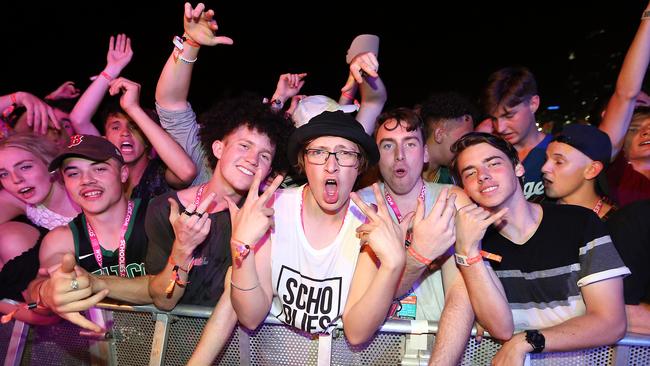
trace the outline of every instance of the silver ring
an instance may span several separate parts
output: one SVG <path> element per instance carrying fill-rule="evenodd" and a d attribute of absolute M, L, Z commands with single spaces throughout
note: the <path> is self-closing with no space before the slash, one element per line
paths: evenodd
<path fill-rule="evenodd" d="M 79 284 L 77 280 L 75 279 L 73 279 L 70 284 L 71 290 L 77 290 L 79 288 Z"/>

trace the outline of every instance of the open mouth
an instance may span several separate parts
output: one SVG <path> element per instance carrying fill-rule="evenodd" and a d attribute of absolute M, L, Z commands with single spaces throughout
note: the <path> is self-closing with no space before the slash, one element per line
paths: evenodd
<path fill-rule="evenodd" d="M 132 144 L 128 142 L 122 142 L 120 146 L 120 150 L 124 153 L 129 153 L 134 151 L 134 148 Z"/>
<path fill-rule="evenodd" d="M 394 175 L 397 177 L 403 177 L 407 175 L 407 170 L 404 168 L 398 168 L 394 170 Z"/>
<path fill-rule="evenodd" d="M 21 189 L 17 192 L 21 195 L 23 199 L 28 199 L 32 197 L 35 193 L 35 191 L 34 187 L 25 187 Z"/>
<path fill-rule="evenodd" d="M 333 203 L 337 202 L 338 198 L 338 182 L 334 179 L 328 179 L 325 181 L 324 200 L 328 203 Z"/>
<path fill-rule="evenodd" d="M 650 140 L 646 141 L 644 141 L 639 144 L 639 146 L 641 146 L 650 145 Z"/>

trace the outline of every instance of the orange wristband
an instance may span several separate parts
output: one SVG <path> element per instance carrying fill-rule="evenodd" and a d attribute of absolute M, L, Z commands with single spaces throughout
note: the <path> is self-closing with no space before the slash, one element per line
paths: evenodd
<path fill-rule="evenodd" d="M 423 256 L 416 251 L 415 250 L 411 244 L 406 251 L 415 259 L 419 262 L 427 266 L 429 266 L 433 261 Z"/>

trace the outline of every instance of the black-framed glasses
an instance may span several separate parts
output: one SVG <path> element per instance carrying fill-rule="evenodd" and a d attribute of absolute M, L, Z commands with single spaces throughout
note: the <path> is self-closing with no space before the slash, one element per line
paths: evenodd
<path fill-rule="evenodd" d="M 305 154 L 307 161 L 312 164 L 319 165 L 324 165 L 327 161 L 331 155 L 334 155 L 337 162 L 340 166 L 345 167 L 350 167 L 355 166 L 358 162 L 359 157 L 360 153 L 352 151 L 342 150 L 334 152 L 330 152 L 325 150 L 319 149 L 306 149 Z"/>

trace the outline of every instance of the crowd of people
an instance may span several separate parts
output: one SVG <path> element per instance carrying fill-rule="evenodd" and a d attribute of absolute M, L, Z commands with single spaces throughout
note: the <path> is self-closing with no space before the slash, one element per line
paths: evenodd
<path fill-rule="evenodd" d="M 383 110 L 389 95 L 379 73 L 379 36 L 361 35 L 352 42 L 346 58 L 348 76 L 338 98 L 299 94 L 309 76 L 305 73 L 282 73 L 270 99 L 252 93 L 219 100 L 198 117 L 187 99 L 199 53 L 233 44 L 233 40 L 219 33 L 214 10 L 186 3 L 183 12 L 183 34 L 174 38 L 171 52 L 161 71 L 152 108 L 141 106 L 139 83 L 119 76 L 132 59 L 131 39 L 123 33 L 109 39 L 106 66 L 83 93 L 68 81 L 44 99 L 20 90 L 0 97 L 0 205 L 0 300 L 3 323 L 15 318 L 32 324 L 49 325 L 62 318 L 90 331 L 102 330 L 82 312 L 107 299 L 169 310 L 180 304 L 214 307 L 189 364 L 210 364 L 225 345 L 236 324 L 255 330 L 269 315 L 302 333 L 327 336 L 341 320 L 347 340 L 353 345 L 369 342 L 387 318 L 427 320 L 440 324 L 430 357 L 430 365 L 457 365 L 475 325 L 503 344 L 492 362 L 501 365 L 522 365 L 527 353 L 569 351 L 616 343 L 627 332 L 650 334 L 650 116 L 641 87 L 650 61 L 650 13 L 645 12 L 626 56 L 615 87 L 597 125 L 569 124 L 553 136 L 537 128 L 536 114 L 541 102 L 533 72 L 522 66 L 505 67 L 490 74 L 478 104 L 453 91 L 432 94 L 417 105 Z"/>

